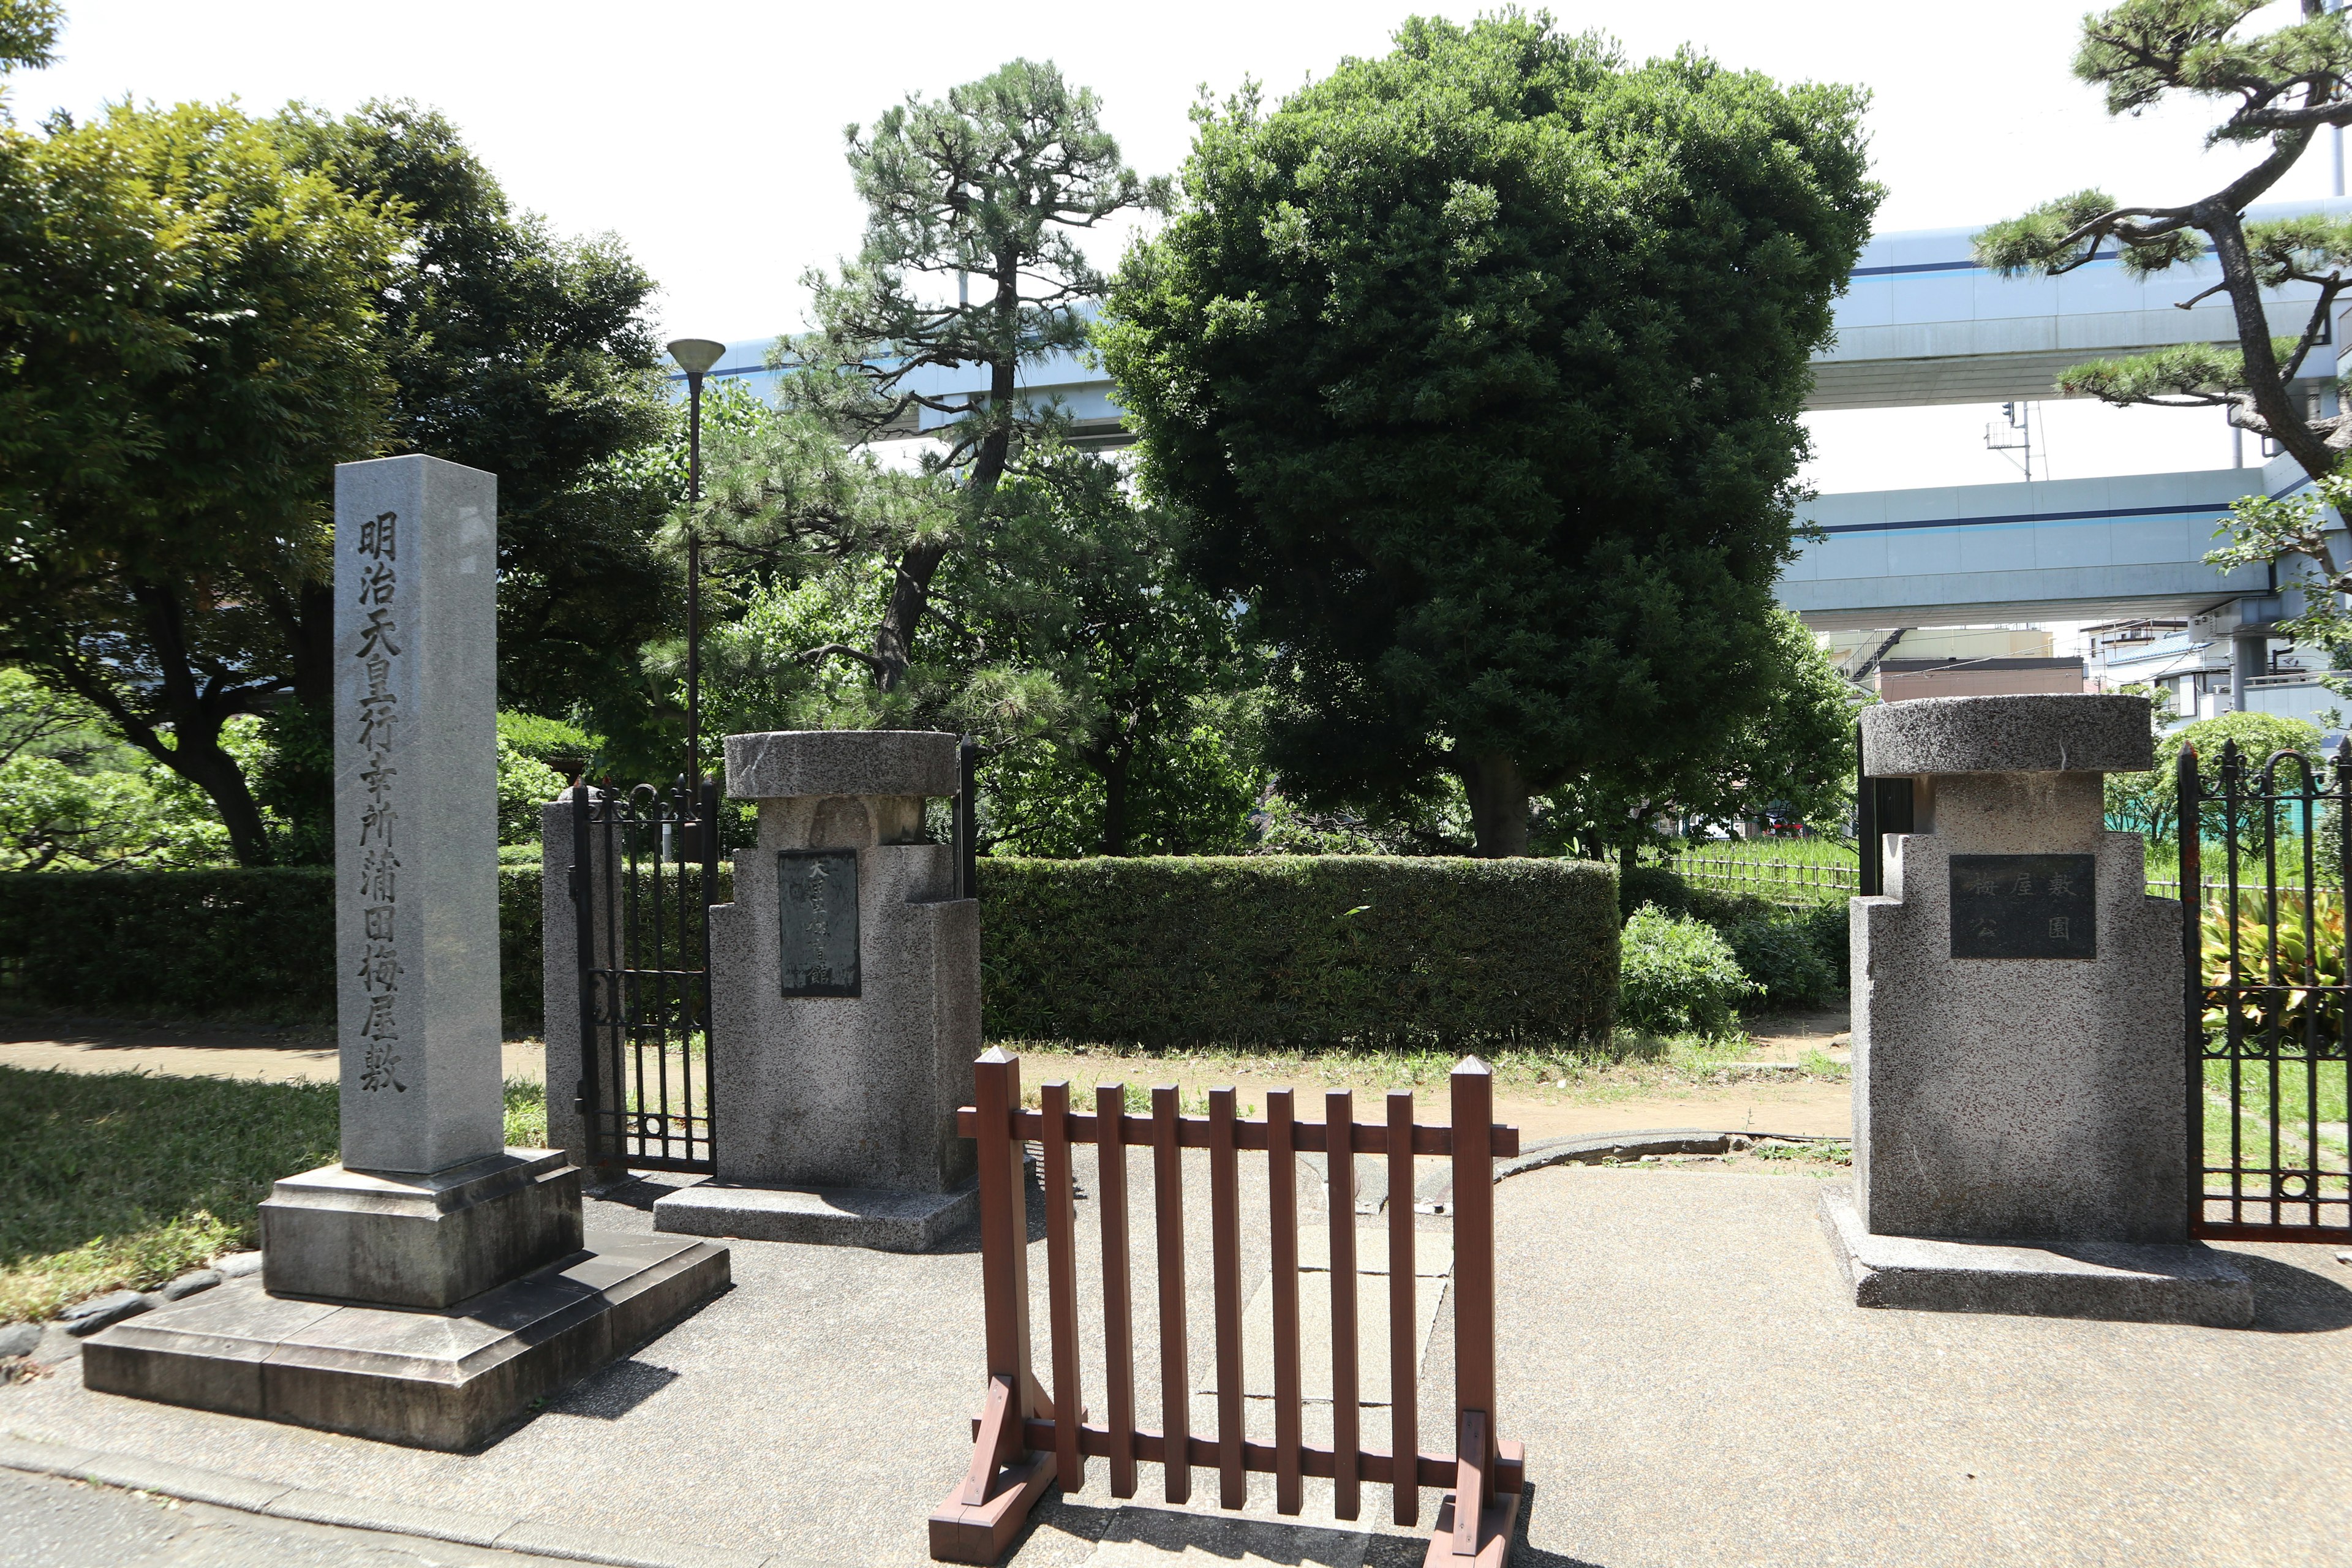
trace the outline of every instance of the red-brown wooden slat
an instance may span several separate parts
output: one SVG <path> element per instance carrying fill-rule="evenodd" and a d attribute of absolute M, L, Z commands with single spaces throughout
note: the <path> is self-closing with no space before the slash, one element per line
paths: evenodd
<path fill-rule="evenodd" d="M 1296 1515 L 1303 1510 L 1302 1466 L 1302 1371 L 1300 1347 L 1296 1167 L 1293 1139 L 1295 1118 L 1292 1090 L 1282 1088 L 1267 1094 L 1267 1125 L 1269 1129 L 1269 1181 L 1275 1413 L 1274 1468 L 1278 1514 Z"/>
<path fill-rule="evenodd" d="M 1065 1492 L 1083 1489 L 1086 1466 L 1076 1437 L 1083 1405 L 1078 1353 L 1075 1265 L 1075 1196 L 1070 1144 L 1066 1137 L 1068 1084 L 1057 1081 L 1042 1086 L 1043 1130 L 1041 1139 L 1041 1177 L 1045 1200 L 1052 1394 L 1057 1430 L 1057 1478 Z"/>
<path fill-rule="evenodd" d="M 1418 1155 L 1444 1157 L 1453 1153 L 1451 1127 L 1418 1125 L 1412 1130 L 1412 1152 Z M 1352 1150 L 1356 1153 L 1384 1154 L 1388 1149 L 1389 1130 L 1381 1124 L 1356 1124 L 1352 1129 Z M 1204 1117 L 1180 1117 L 1177 1138 L 1181 1148 L 1209 1148 L 1209 1123 Z M 1236 1123 L 1236 1146 L 1248 1152 L 1269 1148 L 1265 1121 L 1241 1121 Z M 1150 1142 L 1156 1135 L 1153 1118 L 1130 1114 L 1124 1116 L 1123 1141 L 1135 1146 Z M 1307 1122 L 1295 1124 L 1296 1150 L 1326 1152 L 1326 1125 Z M 1502 1125 L 1492 1128 L 1491 1152 L 1501 1158 L 1518 1154 L 1521 1135 L 1516 1126 Z M 1082 1144 L 1097 1142 L 1097 1116 L 1074 1113 L 1070 1119 L 1070 1142 Z M 1037 1139 L 1041 1124 L 1040 1112 L 1024 1110 L 1014 1113 L 1013 1134 L 1020 1142 Z M 971 1107 L 958 1110 L 958 1130 L 961 1136 L 974 1137 L 976 1123 Z"/>
<path fill-rule="evenodd" d="M 1333 1373 L 1335 1477 L 1334 1505 L 1336 1518 L 1351 1521 L 1359 1517 L 1360 1503 L 1358 1453 L 1360 1447 L 1360 1425 L 1357 1268 L 1354 1220 L 1355 1187 L 1352 1154 L 1343 1151 L 1327 1154 Z M 1349 1142 L 1343 1131 L 1352 1122 L 1352 1096 L 1349 1090 L 1329 1090 L 1326 1096 L 1326 1127 L 1330 1130 L 1326 1145 Z"/>
<path fill-rule="evenodd" d="M 1486 1142 L 1492 1110 L 1492 1074 L 1476 1058 L 1465 1058 L 1451 1076 L 1451 1111 L 1461 1135 L 1454 1140 L 1453 1179 L 1454 1268 L 1453 1295 L 1454 1321 L 1456 1404 L 1454 1426 L 1457 1434 L 1475 1433 L 1483 1451 L 1474 1457 L 1480 1496 L 1455 1499 L 1455 1518 L 1475 1531 L 1486 1504 L 1492 1500 L 1496 1381 L 1495 1321 L 1493 1160 Z"/>
<path fill-rule="evenodd" d="M 1453 1488 L 1459 1471 L 1456 1457 L 1423 1454 L 1413 1457 L 1419 1480 L 1422 1486 Z M 1498 1493 L 1517 1493 L 1524 1484 L 1524 1461 L 1508 1451 L 1516 1445 L 1496 1445 L 1492 1489 Z M 1335 1457 L 1331 1448 L 1319 1445 L 1303 1445 L 1297 1450 L 1305 1477 L 1328 1479 L 1334 1475 Z M 1391 1484 L 1392 1456 L 1378 1451 L 1363 1451 L 1357 1456 L 1360 1479 L 1376 1484 Z M 1277 1474 L 1276 1447 L 1268 1443 L 1244 1443 L 1245 1468 L 1252 1473 Z M 1050 1452 L 1056 1439 L 1054 1422 L 1035 1418 L 1025 1425 L 1025 1440 L 1031 1448 Z M 1111 1433 L 1105 1427 L 1087 1425 L 1079 1432 L 1082 1452 L 1094 1458 L 1108 1455 Z M 1161 1435 L 1144 1431 L 1131 1434 L 1142 1462 L 1160 1462 L 1166 1449 Z M 1189 1438 L 1192 1464 L 1213 1468 L 1221 1456 L 1217 1440 L 1205 1437 Z M 981 1421 L 975 1416 L 970 1424 L 976 1432 Z"/>
<path fill-rule="evenodd" d="M 1245 1502 L 1246 1480 L 1244 1456 L 1244 1370 L 1239 1244 L 1238 1172 L 1234 1131 L 1235 1121 L 1235 1089 L 1225 1088 L 1210 1090 L 1210 1120 L 1213 1135 L 1209 1155 L 1212 1205 L 1212 1251 L 1218 1388 L 1220 1506 L 1237 1510 Z"/>
<path fill-rule="evenodd" d="M 1166 1501 L 1178 1504 L 1189 1500 L 1191 1485 L 1189 1453 L 1189 1351 L 1186 1317 L 1181 1144 L 1178 1139 L 1178 1089 L 1162 1085 L 1152 1089 L 1155 1220 L 1158 1262 L 1162 1427 L 1180 1455 L 1180 1462 L 1164 1465 Z"/>
<path fill-rule="evenodd" d="M 1418 1450 L 1417 1409 L 1418 1352 L 1414 1221 L 1414 1170 L 1410 1130 L 1413 1124 L 1413 1099 L 1409 1089 L 1387 1095 L 1390 1321 L 1391 1453 L 1412 1454 Z M 1392 1521 L 1407 1527 L 1418 1523 L 1418 1481 L 1410 1479 L 1392 1486 Z"/>
<path fill-rule="evenodd" d="M 1134 1497 L 1138 1486 L 1132 1313 L 1129 1227 L 1129 1206 L 1126 1147 L 1120 1136 L 1124 1086 L 1116 1084 L 1097 1086 L 1097 1117 L 1111 1131 L 1100 1147 L 1097 1176 L 1099 1195 L 1106 1343 L 1106 1383 L 1110 1446 L 1102 1451 L 1109 1461 L 1112 1496 L 1120 1500 Z M 1056 1411 L 1066 1420 L 1076 1413 Z"/>

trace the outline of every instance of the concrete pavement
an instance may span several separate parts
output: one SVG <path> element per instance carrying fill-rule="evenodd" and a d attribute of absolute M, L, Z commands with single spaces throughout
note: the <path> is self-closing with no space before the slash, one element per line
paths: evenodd
<path fill-rule="evenodd" d="M 2351 1566 L 2352 1453 L 2352 1273 L 2329 1248 L 2235 1246 L 2257 1279 L 2260 1321 L 2250 1331 L 1860 1310 L 1844 1299 L 1813 1208 L 1815 1178 L 1685 1169 L 1568 1167 L 1514 1176 L 1497 1191 L 1504 1435 L 1527 1442 L 1533 1481 L 1524 1563 L 1535 1568 L 1804 1564 Z M 975 1253 L 908 1257 L 738 1242 L 735 1289 L 656 1342 L 562 1394 L 506 1439 L 476 1455 L 431 1454 L 87 1393 L 74 1365 L 0 1392 L 0 1434 L 214 1468 L 252 1481 L 567 1530 L 572 1541 L 625 1536 L 751 1565 L 924 1563 L 923 1520 L 963 1470 L 982 1377 Z M 1025 1568 L 1259 1560 L 1348 1567 L 1419 1561 L 1417 1538 L 1386 1525 L 1386 1489 L 1366 1488 L 1363 1522 L 1330 1520 L 1328 1483 L 1309 1482 L 1307 1522 L 1277 1520 L 1262 1479 L 1242 1516 L 1161 1503 L 1161 1471 L 1144 1466 L 1140 1498 L 1115 1502 L 1097 1461 L 1082 1492 L 1049 1498 L 1014 1559 Z M 1158 1426 L 1148 1160 L 1134 1163 L 1139 1411 Z M 1192 1388 L 1212 1383 L 1205 1201 L 1187 1236 Z M 1450 1447 L 1451 1313 L 1441 1310 L 1423 1360 L 1424 1449 Z M 1088 1389 L 1101 1389 L 1099 1294 L 1089 1265 L 1080 1282 Z M 644 1184 L 592 1206 L 591 1225 L 642 1226 L 655 1188 Z M 1032 1307 L 1043 1371 L 1045 1266 L 1034 1246 Z M 1252 1218 L 1245 1274 L 1264 1268 L 1263 1217 Z M 1095 1205 L 1080 1204 L 1080 1258 L 1095 1249 Z M 1264 1215 L 1263 1178 L 1244 1186 L 1245 1215 Z M 1213 1403 L 1194 1397 L 1195 1432 L 1213 1432 Z M 1368 1441 L 1384 1447 L 1385 1411 L 1366 1411 Z M 1197 1160 L 1187 1160 L 1188 1194 L 1206 1196 Z"/>

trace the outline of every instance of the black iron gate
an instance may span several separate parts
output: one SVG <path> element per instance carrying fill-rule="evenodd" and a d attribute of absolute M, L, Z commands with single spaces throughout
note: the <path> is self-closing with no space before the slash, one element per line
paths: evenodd
<path fill-rule="evenodd" d="M 2346 890 L 2352 856 L 2344 829 L 2352 791 L 2352 742 L 2337 749 L 2332 773 L 2293 752 L 2279 752 L 2255 767 L 2229 742 L 2221 754 L 2217 791 L 2205 791 L 2193 746 L 2181 747 L 2177 778 L 2187 994 L 2189 1194 L 2191 1233 L 2200 1237 L 2333 1242 L 2352 1239 L 2352 1159 L 2347 1159 L 2347 963 Z M 2209 843 L 2221 851 L 2210 871 L 2203 862 Z"/>
<path fill-rule="evenodd" d="M 714 1170 L 707 910 L 717 896 L 718 790 L 709 778 L 690 796 L 683 779 L 667 793 L 644 784 L 622 795 L 575 789 L 572 897 L 577 917 L 583 1071 L 579 1098 L 593 1162 L 630 1168 L 709 1173 Z"/>

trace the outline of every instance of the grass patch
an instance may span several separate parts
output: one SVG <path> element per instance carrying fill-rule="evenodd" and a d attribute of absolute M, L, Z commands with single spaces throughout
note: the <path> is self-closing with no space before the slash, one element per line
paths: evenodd
<path fill-rule="evenodd" d="M 0 1322 L 47 1319 L 76 1300 L 116 1289 L 151 1289 L 221 1254 L 257 1242 L 257 1207 L 277 1179 L 335 1161 L 339 1140 L 338 1086 L 124 1073 L 95 1075 L 0 1068 Z M 505 1135 L 509 1145 L 543 1146 L 546 1121 L 542 1086 L 519 1079 L 505 1085 Z"/>

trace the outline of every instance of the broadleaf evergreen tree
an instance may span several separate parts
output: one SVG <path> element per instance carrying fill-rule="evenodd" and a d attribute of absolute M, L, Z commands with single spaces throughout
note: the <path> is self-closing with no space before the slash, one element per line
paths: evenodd
<path fill-rule="evenodd" d="M 1716 753 L 1766 701 L 1775 668 L 1772 586 L 1790 543 L 1809 368 L 1880 195 L 1864 171 L 1859 91 L 1828 85 L 1785 88 L 1688 52 L 1633 68 L 1609 44 L 1512 11 L 1470 25 L 1409 20 L 1386 58 L 1351 61 L 1267 110 L 1254 90 L 1202 110 L 1178 207 L 1162 234 L 1130 252 L 1097 337 L 1141 438 L 1147 489 L 1193 517 L 1192 563 L 1248 605 L 1256 629 L 1279 650 L 1267 747 L 1286 795 L 1308 805 L 1430 801 L 1448 773 L 1462 781 L 1481 855 L 1527 853 L 1530 797 L 1571 783 Z"/>

